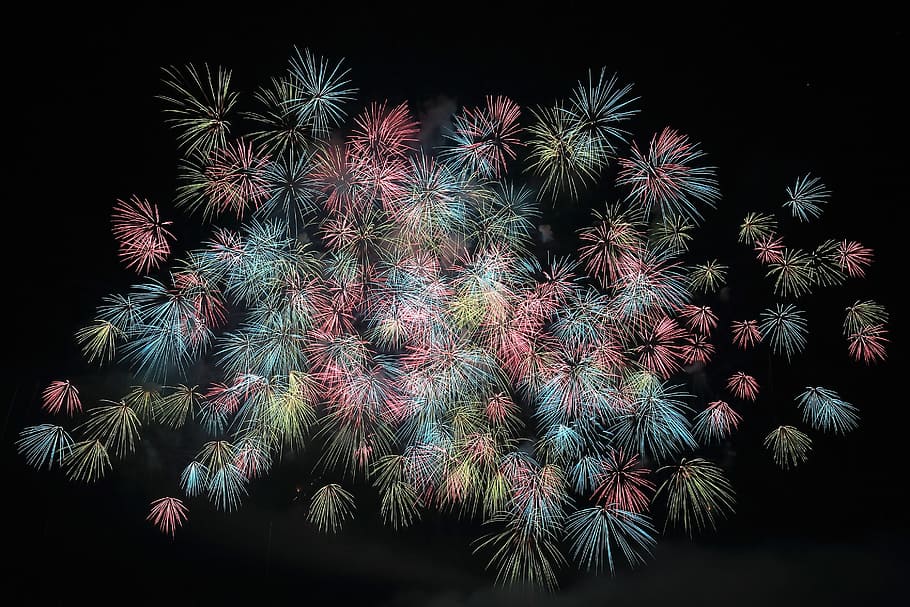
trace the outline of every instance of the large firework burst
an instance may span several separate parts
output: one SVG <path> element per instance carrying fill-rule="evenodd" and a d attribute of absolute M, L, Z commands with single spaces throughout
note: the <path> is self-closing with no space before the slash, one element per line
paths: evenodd
<path fill-rule="evenodd" d="M 52 380 L 42 392 L 43 413 L 76 417 L 72 429 L 48 422 L 23 429 L 16 445 L 29 466 L 62 467 L 73 482 L 95 482 L 140 448 L 149 427 L 206 436 L 172 474 L 175 496 L 152 500 L 148 520 L 172 537 L 199 500 L 225 512 L 240 509 L 254 481 L 291 458 L 313 457 L 322 480 L 306 499 L 309 525 L 336 533 L 356 514 L 359 494 L 377 492 L 381 519 L 396 528 L 417 524 L 429 509 L 480 519 L 491 530 L 475 544 L 503 582 L 554 586 L 568 555 L 589 570 L 643 562 L 660 532 L 651 517 L 665 511 L 663 530 L 678 526 L 687 534 L 720 525 L 736 504 L 733 485 L 714 457 L 735 435 L 750 407 L 764 405 L 754 367 L 715 363 L 714 357 L 736 345 L 736 355 L 759 351 L 791 360 L 807 348 L 809 322 L 803 304 L 733 305 L 723 292 L 737 271 L 724 258 L 689 256 L 689 247 L 722 199 L 718 177 L 698 143 L 668 126 L 643 147 L 627 128 L 638 111 L 629 85 L 603 70 L 588 73 L 566 99 L 527 112 L 506 95 L 487 95 L 482 105 L 455 112 L 441 149 L 421 148 L 421 127 L 406 102 L 373 101 L 358 113 L 347 107 L 355 96 L 346 66 L 305 49 L 251 98 L 249 133 L 230 120 L 238 100 L 229 69 L 191 66 L 165 69 L 165 110 L 182 152 L 173 206 L 204 223 L 205 236 L 165 269 L 174 237 L 155 206 L 136 196 L 114 206 L 113 228 L 125 266 L 144 275 L 127 293 L 108 296 L 76 336 L 87 364 L 122 366 L 135 380 L 124 394 L 91 394 L 68 381 Z M 729 238 L 753 249 L 770 293 L 783 299 L 804 298 L 864 276 L 874 255 L 858 241 L 828 239 L 814 249 L 786 247 L 774 214 L 749 210 Z M 786 469 L 806 461 L 813 444 L 807 430 L 844 434 L 859 425 L 859 409 L 828 388 L 814 387 L 787 401 L 809 428 L 784 425 L 763 430 L 770 458 Z M 537 222 L 544 207 L 579 199 L 595 185 L 616 186 L 609 203 L 592 210 L 593 225 L 578 230 L 578 256 L 540 258 L 534 248 Z M 870 299 L 847 306 L 843 330 L 850 358 L 870 365 L 886 358 L 888 311 Z M 820 219 L 831 192 L 808 173 L 787 190 L 786 208 L 801 222 Z M 689 376 L 703 369 L 731 403 L 692 389 Z M 600 184 L 615 161 L 615 183 Z M 519 180 L 529 172 L 538 186 Z"/>

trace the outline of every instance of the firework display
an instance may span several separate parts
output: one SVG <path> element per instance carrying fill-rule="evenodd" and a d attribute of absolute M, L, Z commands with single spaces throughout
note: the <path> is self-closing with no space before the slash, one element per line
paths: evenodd
<path fill-rule="evenodd" d="M 840 234 L 804 249 L 791 244 L 781 227 L 821 222 L 832 195 L 820 177 L 805 173 L 781 188 L 780 215 L 744 208 L 728 236 L 763 274 L 771 304 L 728 300 L 724 287 L 739 267 L 691 247 L 724 200 L 710 151 L 672 127 L 638 137 L 628 126 L 639 112 L 632 85 L 604 69 L 583 75 L 566 97 L 549 106 L 524 108 L 505 94 L 487 94 L 479 106 L 458 109 L 434 147 L 425 143 L 409 104 L 369 99 L 361 107 L 345 61 L 295 49 L 286 70 L 246 97 L 232 88 L 230 69 L 200 65 L 165 68 L 161 102 L 181 155 L 172 204 L 132 194 L 112 205 L 112 234 L 125 270 L 140 278 L 128 291 L 106 296 L 75 335 L 87 367 L 126 371 L 133 386 L 113 395 L 49 377 L 38 405 L 50 421 L 22 429 L 16 446 L 29 467 L 61 469 L 72 482 L 95 483 L 141 450 L 147 429 L 204 437 L 172 473 L 172 497 L 149 496 L 149 510 L 135 513 L 172 537 L 191 521 L 193 508 L 237 511 L 252 490 L 251 481 L 294 459 L 311 460 L 317 481 L 303 500 L 313 529 L 336 534 L 354 517 L 377 516 L 394 529 L 417 524 L 429 509 L 474 518 L 488 531 L 471 544 L 503 583 L 556 587 L 559 568 L 569 564 L 596 571 L 645 562 L 660 534 L 676 529 L 688 535 L 718 526 L 736 507 L 735 488 L 718 455 L 773 391 L 760 374 L 773 358 L 786 366 L 805 352 L 817 329 L 839 338 L 844 356 L 863 366 L 887 359 L 888 311 L 871 298 L 842 303 L 843 326 L 815 327 L 804 298 L 864 278 L 874 259 L 873 250 Z M 766 457 L 789 474 L 806 463 L 819 433 L 840 437 L 860 425 L 862 404 L 845 388 L 807 387 L 776 402 L 782 421 L 760 428 Z M 575 253 L 561 257 L 539 252 L 537 237 L 542 211 L 606 189 L 610 191 L 575 235 Z M 174 221 L 180 216 L 201 226 L 200 242 L 180 242 Z M 378 496 L 378 513 L 358 506 L 359 495 Z M 694 384 L 716 365 L 710 390 Z M 737 362 L 717 363 L 728 352 Z"/>

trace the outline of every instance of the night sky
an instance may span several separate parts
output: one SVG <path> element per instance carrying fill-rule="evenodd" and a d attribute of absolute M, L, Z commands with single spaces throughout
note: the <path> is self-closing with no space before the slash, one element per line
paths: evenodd
<path fill-rule="evenodd" d="M 8 180 L 13 189 L 5 194 L 6 351 L 2 448 L 5 477 L 5 592 L 23 591 L 28 604 L 61 604 L 93 598 L 104 604 L 237 604 L 287 604 L 321 600 L 374 605 L 583 605 L 898 604 L 907 595 L 901 584 L 906 565 L 907 396 L 903 391 L 906 307 L 897 287 L 906 285 L 905 146 L 907 33 L 902 21 L 888 14 L 802 17 L 763 14 L 717 24 L 691 16 L 602 15 L 570 2 L 530 16 L 452 4 L 415 9 L 396 19 L 339 4 L 316 11 L 221 14 L 207 18 L 178 14 L 116 13 L 32 14 L 21 19 L 26 41 L 5 49 Z M 577 80 L 603 65 L 634 86 L 641 112 L 628 125 L 640 145 L 668 125 L 698 141 L 717 171 L 724 198 L 695 237 L 701 248 L 757 274 L 730 277 L 731 299 L 742 301 L 771 289 L 735 239 L 740 219 L 750 210 L 778 211 L 788 185 L 807 172 L 820 177 L 834 194 L 817 225 L 781 222 L 787 240 L 809 246 L 825 238 L 851 238 L 875 249 L 876 258 L 866 278 L 809 297 L 810 347 L 791 366 L 779 357 L 752 370 L 771 391 L 749 412 L 725 462 L 737 493 L 737 512 L 716 531 L 689 540 L 670 530 L 646 566 L 596 578 L 565 568 L 557 594 L 529 596 L 495 590 L 483 555 L 472 555 L 470 544 L 481 532 L 478 524 L 428 512 L 423 522 L 399 533 L 382 526 L 368 489 L 361 488 L 358 517 L 337 536 L 318 535 L 305 524 L 305 505 L 294 499 L 297 486 L 309 487 L 308 467 L 290 461 L 251 485 L 251 495 L 233 515 L 217 512 L 203 499 L 190 500 L 190 520 L 173 541 L 144 520 L 150 500 L 177 491 L 175 462 L 193 457 L 167 433 L 150 430 L 135 457 L 94 486 L 69 485 L 58 470 L 37 472 L 27 467 L 13 445 L 22 427 L 48 420 L 39 410 L 40 392 L 52 379 L 84 377 L 91 390 L 104 391 L 97 378 L 125 381 L 82 364 L 72 333 L 92 318 L 101 296 L 125 290 L 136 278 L 118 263 L 109 221 L 112 204 L 135 193 L 159 203 L 163 214 L 176 220 L 178 237 L 193 235 L 192 221 L 172 205 L 177 157 L 174 133 L 162 120 L 160 67 L 207 62 L 232 68 L 235 89 L 248 94 L 285 69 L 294 45 L 345 61 L 360 92 L 352 111 L 373 100 L 405 101 L 426 121 L 446 107 L 476 104 L 487 94 L 507 94 L 524 108 L 568 97 Z M 806 385 L 830 385 L 861 410 L 861 426 L 844 438 L 810 431 L 816 445 L 808 463 L 790 472 L 777 470 L 760 441 L 779 414 L 802 425 L 791 398 Z M 840 328 L 843 307 L 862 297 L 882 302 L 891 313 L 889 360 L 870 367 L 849 362 Z M 552 252 L 566 253 L 599 192 L 575 205 L 544 203 L 543 223 L 553 226 Z"/>

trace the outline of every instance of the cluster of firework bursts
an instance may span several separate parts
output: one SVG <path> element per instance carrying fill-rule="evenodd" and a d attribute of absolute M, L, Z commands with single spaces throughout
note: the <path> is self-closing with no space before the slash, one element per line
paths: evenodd
<path fill-rule="evenodd" d="M 650 511 L 690 534 L 715 525 L 735 508 L 734 489 L 710 451 L 730 439 L 762 389 L 749 368 L 731 374 L 710 403 L 687 392 L 687 372 L 710 365 L 719 343 L 791 359 L 806 348 L 808 320 L 798 298 L 814 290 L 861 278 L 874 257 L 870 249 L 850 240 L 826 240 L 813 250 L 787 247 L 774 214 L 745 213 L 737 240 L 753 250 L 780 302 L 721 327 L 715 307 L 729 268 L 718 260 L 687 261 L 697 227 L 721 199 L 715 174 L 696 142 L 668 127 L 643 144 L 622 127 L 637 113 L 631 87 L 602 71 L 588 74 L 562 103 L 525 112 L 511 99 L 496 95 L 453 116 L 442 147 L 419 146 L 420 127 L 406 104 L 370 103 L 345 126 L 354 94 L 344 65 L 306 51 L 294 53 L 289 70 L 254 93 L 255 111 L 239 112 L 229 70 L 190 66 L 166 69 L 164 103 L 182 152 L 175 206 L 204 221 L 209 236 L 164 269 L 176 239 L 154 204 L 136 195 L 113 205 L 113 230 L 124 266 L 143 277 L 128 293 L 108 296 L 76 338 L 90 364 L 129 366 L 136 385 L 126 393 L 83 410 L 80 392 L 70 381 L 52 381 L 42 395 L 46 413 L 78 421 L 72 430 L 50 423 L 24 428 L 17 447 L 35 468 L 60 466 L 72 481 L 94 482 L 139 448 L 144 427 L 196 428 L 210 437 L 174 476 L 175 495 L 154 500 L 147 518 L 171 536 L 188 518 L 186 500 L 206 497 L 217 510 L 239 509 L 251 481 L 296 454 L 317 454 L 320 473 L 335 479 L 309 495 L 309 521 L 320 530 L 335 532 L 353 515 L 358 491 L 378 491 L 381 519 L 397 528 L 415 523 L 428 508 L 481 518 L 491 531 L 476 541 L 503 583 L 556 584 L 556 569 L 570 559 L 591 570 L 644 561 L 659 534 Z M 769 428 L 764 444 L 783 469 L 801 464 L 810 455 L 813 431 L 842 434 L 858 425 L 857 409 L 828 387 L 808 387 L 790 403 L 803 425 Z M 615 170 L 616 201 L 593 212 L 592 223 L 579 231 L 578 258 L 542 259 L 533 251 L 541 204 L 574 197 L 597 184 L 608 168 Z M 846 307 L 843 328 L 848 356 L 866 365 L 886 358 L 887 311 L 867 299 Z M 806 174 L 781 193 L 783 211 L 802 223 L 819 219 L 830 195 L 818 178 Z M 217 381 L 194 384 L 201 363 L 218 375 Z M 533 187 L 512 180 L 521 161 Z M 241 136 L 236 123 L 253 125 Z"/>

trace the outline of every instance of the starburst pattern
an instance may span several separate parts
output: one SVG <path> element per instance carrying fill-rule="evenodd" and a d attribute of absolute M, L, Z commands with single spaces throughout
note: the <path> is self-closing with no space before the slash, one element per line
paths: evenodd
<path fill-rule="evenodd" d="M 735 396 L 740 399 L 754 401 L 758 398 L 759 386 L 755 378 L 739 370 L 728 378 L 726 386 L 729 391 Z"/>
<path fill-rule="evenodd" d="M 778 304 L 773 308 L 767 309 L 760 314 L 759 330 L 763 341 L 767 341 L 771 346 L 773 351 L 778 354 L 783 353 L 789 360 L 796 353 L 802 351 L 806 346 L 807 325 L 803 312 L 791 304 Z"/>
<path fill-rule="evenodd" d="M 805 391 L 797 397 L 797 404 L 803 412 L 803 419 L 815 429 L 842 435 L 858 426 L 859 418 L 856 407 L 840 398 L 835 391 L 821 387 L 807 387 Z"/>
<path fill-rule="evenodd" d="M 309 515 L 309 521 L 321 531 L 326 532 L 335 532 L 339 530 L 344 520 L 351 517 L 355 507 L 353 495 L 346 491 L 339 484 L 328 484 L 317 490 L 311 500 Z"/>
<path fill-rule="evenodd" d="M 684 459 L 678 465 L 668 466 L 660 469 L 669 471 L 670 475 L 660 486 L 655 497 L 665 494 L 668 504 L 668 524 L 679 525 L 689 534 L 708 526 L 715 527 L 719 519 L 733 511 L 735 500 L 733 489 L 719 466 L 702 458 Z"/>
<path fill-rule="evenodd" d="M 79 391 L 77 387 L 68 380 L 57 380 L 50 382 L 42 393 L 42 408 L 50 414 L 56 414 L 63 410 L 71 416 L 82 411 L 82 404 L 79 395 Z"/>
<path fill-rule="evenodd" d="M 74 444 L 72 439 L 63 427 L 50 424 L 39 424 L 41 425 L 27 427 L 20 433 L 20 437 L 16 444 L 18 452 L 23 455 L 29 465 L 39 469 L 46 464 L 49 470 L 55 463 L 60 467 L 73 448 Z"/>
<path fill-rule="evenodd" d="M 628 129 L 637 111 L 630 87 L 604 69 L 588 72 L 565 97 L 528 110 L 506 94 L 477 96 L 475 103 L 417 123 L 409 101 L 366 100 L 351 111 L 355 91 L 345 62 L 296 49 L 288 67 L 254 92 L 242 121 L 234 122 L 230 70 L 191 67 L 166 69 L 166 118 L 178 133 L 175 207 L 201 226 L 172 233 L 202 234 L 198 246 L 184 240 L 171 259 L 172 229 L 156 206 L 136 196 L 116 203 L 113 224 L 122 259 L 142 276 L 122 293 L 107 295 L 75 337 L 84 359 L 128 376 L 128 381 L 56 381 L 41 388 L 41 414 L 74 416 L 73 438 L 61 424 L 38 424 L 23 428 L 15 445 L 29 467 L 61 467 L 68 480 L 92 483 L 112 470 L 124 475 L 151 461 L 170 473 L 182 496 L 156 499 L 144 516 L 172 539 L 187 517 L 183 499 L 209 501 L 208 508 L 232 513 L 280 466 L 312 464 L 317 480 L 301 482 L 296 493 L 314 529 L 335 533 L 374 504 L 382 521 L 398 530 L 439 514 L 482 521 L 486 532 L 474 544 L 501 583 L 555 587 L 567 562 L 596 571 L 643 563 L 656 541 L 654 516 L 690 535 L 715 526 L 734 509 L 734 490 L 720 466 L 700 455 L 745 447 L 737 429 L 800 413 L 810 429 L 842 434 L 858 426 L 859 409 L 828 388 L 808 388 L 792 403 L 775 394 L 781 363 L 765 354 L 785 355 L 787 372 L 808 343 L 806 312 L 835 299 L 870 273 L 873 251 L 855 240 L 821 237 L 809 245 L 778 230 L 789 223 L 763 211 L 750 212 L 725 234 L 715 212 L 721 198 L 716 172 L 697 143 L 670 127 L 657 131 L 646 147 Z M 843 335 L 852 362 L 884 363 L 889 336 L 886 308 L 861 294 L 845 311 Z M 793 426 L 760 431 L 776 463 L 786 469 L 805 463 L 812 440 Z M 789 189 L 785 205 L 802 223 L 819 218 L 830 194 L 808 174 Z M 555 208 L 553 216 L 591 218 L 573 232 L 544 216 L 568 198 L 582 208 Z M 744 256 L 715 249 L 724 238 L 741 242 Z M 142 447 L 155 457 L 135 457 Z"/>
<path fill-rule="evenodd" d="M 151 503 L 151 509 L 147 518 L 163 532 L 174 537 L 177 527 L 180 527 L 187 518 L 188 509 L 179 498 L 169 497 L 164 497 L 156 500 Z"/>
<path fill-rule="evenodd" d="M 654 135 L 646 152 L 639 150 L 637 143 L 632 143 L 632 157 L 619 159 L 620 170 L 617 179 L 617 185 L 629 187 L 628 199 L 640 207 L 645 216 L 676 215 L 686 217 L 698 223 L 703 219 L 698 203 L 713 208 L 721 197 L 714 174 L 714 167 L 698 166 L 697 162 L 705 155 L 687 136 L 667 127 L 659 134 Z"/>
<path fill-rule="evenodd" d="M 713 401 L 702 411 L 696 416 L 693 433 L 707 443 L 719 442 L 728 438 L 733 430 L 737 428 L 742 418 L 730 405 L 723 401 Z"/>
<path fill-rule="evenodd" d="M 807 460 L 812 447 L 812 442 L 808 435 L 792 426 L 782 425 L 771 431 L 764 439 L 764 446 L 772 451 L 773 457 L 776 464 L 785 469 L 797 466 Z"/>
<path fill-rule="evenodd" d="M 119 255 L 129 269 L 134 269 L 141 274 L 158 267 L 170 254 L 170 243 L 175 237 L 166 227 L 173 222 L 160 220 L 157 206 L 133 195 L 127 203 L 119 199 L 114 208 L 112 217 L 113 233 L 119 244 Z"/>
<path fill-rule="evenodd" d="M 804 223 L 814 219 L 820 217 L 823 211 L 823 205 L 827 203 L 830 193 L 820 179 L 808 174 L 797 179 L 794 185 L 786 190 L 788 198 L 783 204 L 783 208 L 789 208 L 794 216 Z"/>

